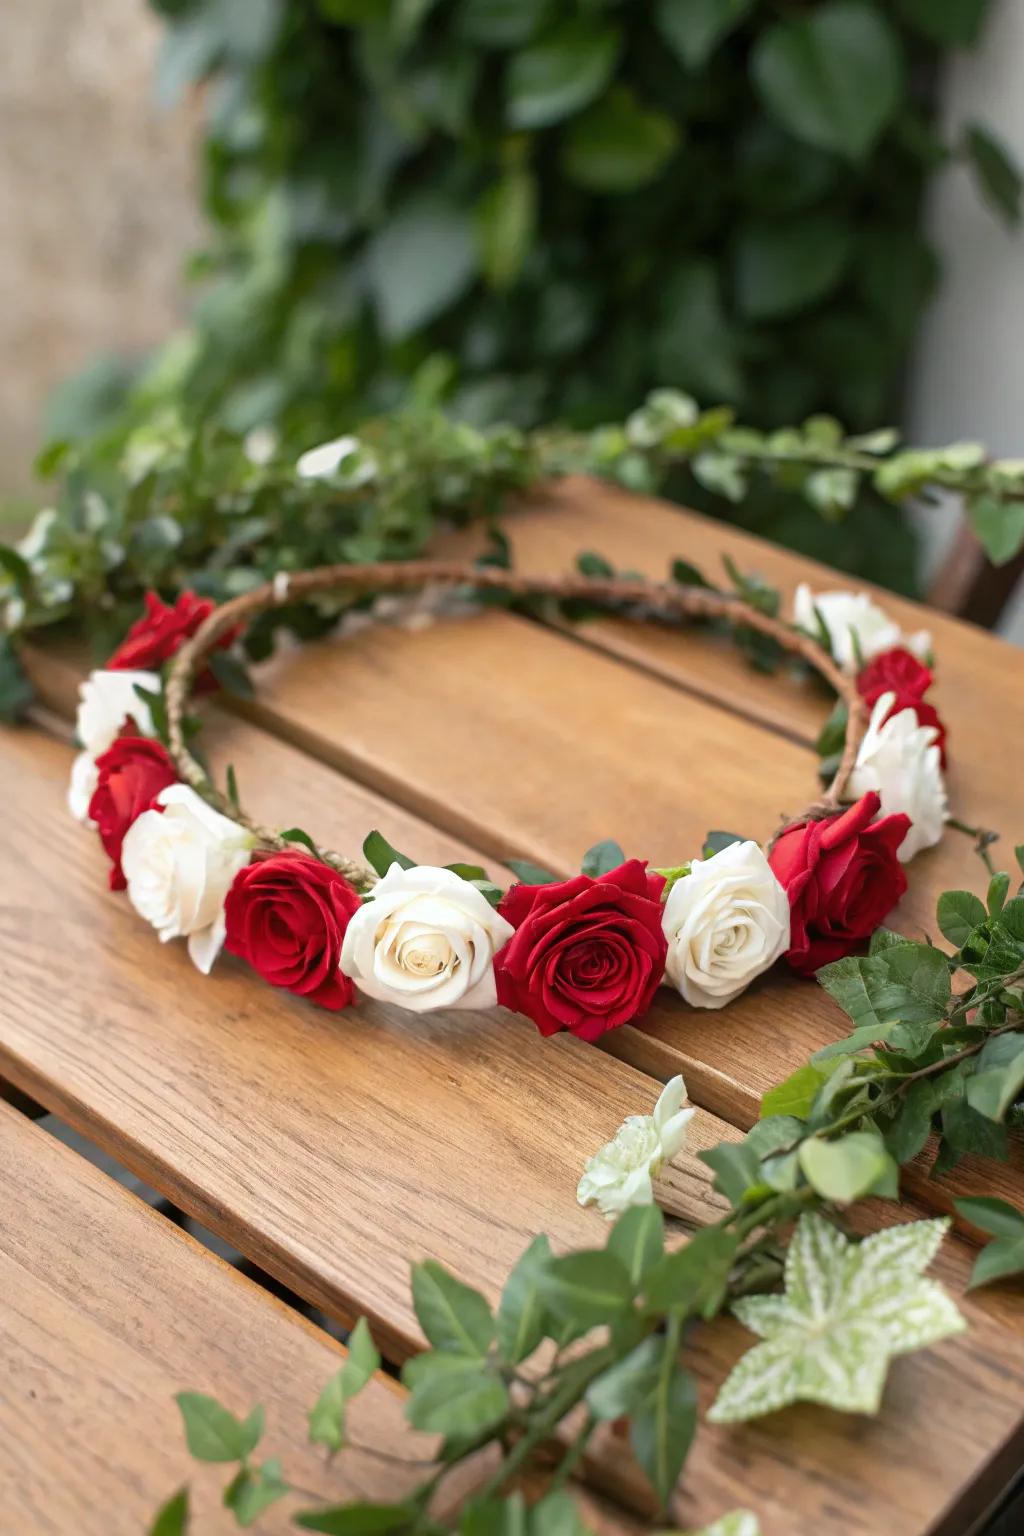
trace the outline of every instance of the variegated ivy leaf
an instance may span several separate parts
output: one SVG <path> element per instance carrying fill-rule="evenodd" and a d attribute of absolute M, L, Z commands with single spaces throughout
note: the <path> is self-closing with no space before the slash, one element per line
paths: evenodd
<path fill-rule="evenodd" d="M 941 1284 L 921 1277 L 936 1252 L 949 1223 L 942 1218 L 896 1226 L 854 1243 L 818 1214 L 803 1215 L 788 1249 L 784 1294 L 742 1298 L 733 1307 L 734 1314 L 764 1341 L 743 1355 L 724 1384 L 708 1416 L 713 1423 L 738 1422 L 771 1412 L 798 1400 L 814 1401 L 841 1410 L 871 1414 L 877 1413 L 890 1359 L 963 1330 L 966 1323 Z"/>

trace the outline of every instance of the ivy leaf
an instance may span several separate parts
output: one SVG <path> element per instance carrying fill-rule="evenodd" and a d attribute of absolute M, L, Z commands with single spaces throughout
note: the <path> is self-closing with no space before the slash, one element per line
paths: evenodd
<path fill-rule="evenodd" d="M 712 1148 L 699 1152 L 697 1157 L 715 1171 L 714 1189 L 725 1197 L 731 1205 L 739 1204 L 748 1189 L 760 1183 L 760 1160 L 754 1149 L 747 1143 L 722 1142 Z"/>
<path fill-rule="evenodd" d="M 811 1062 L 799 1068 L 780 1084 L 770 1090 L 762 1099 L 759 1114 L 760 1119 L 775 1116 L 793 1116 L 800 1120 L 807 1120 L 819 1090 L 829 1075 Z"/>
<path fill-rule="evenodd" d="M 513 58 L 507 74 L 507 113 L 510 126 L 521 129 L 538 129 L 559 121 L 585 106 L 601 92 L 611 77 L 621 46 L 621 36 L 617 28 L 590 16 L 578 16 L 558 23 L 536 42 Z"/>
<path fill-rule="evenodd" d="M 664 1254 L 664 1219 L 660 1208 L 655 1203 L 630 1207 L 617 1219 L 609 1234 L 606 1247 L 623 1262 L 634 1285 L 639 1286 L 645 1276 Z"/>
<path fill-rule="evenodd" d="M 1019 224 L 1021 215 L 1022 179 L 1020 170 L 1003 144 L 988 131 L 977 123 L 968 125 L 964 141 L 964 149 L 980 190 L 990 206 L 1012 229 Z"/>
<path fill-rule="evenodd" d="M 591 1326 L 609 1322 L 629 1308 L 634 1294 L 628 1269 L 618 1255 L 606 1249 L 571 1253 L 552 1260 L 540 1274 L 540 1292 L 557 1317 L 573 1324 Z"/>
<path fill-rule="evenodd" d="M 827 0 L 807 15 L 776 23 L 762 33 L 754 49 L 751 65 L 755 85 L 770 113 L 795 136 L 815 146 L 859 161 L 865 158 L 892 117 L 898 105 L 902 70 L 896 35 L 883 14 L 859 0 Z"/>
<path fill-rule="evenodd" d="M 0 721 L 7 723 L 16 723 L 24 718 L 34 698 L 34 690 L 23 667 L 19 654 L 10 636 L 0 634 Z"/>
<path fill-rule="evenodd" d="M 243 1422 L 209 1395 L 192 1392 L 180 1392 L 175 1398 L 183 1418 L 189 1452 L 197 1459 L 206 1462 L 227 1462 L 244 1460 L 255 1449 L 262 1435 L 264 1418 L 263 1409 L 258 1406 Z"/>
<path fill-rule="evenodd" d="M 374 1344 L 365 1318 L 359 1318 L 349 1337 L 347 1358 L 342 1366 L 327 1383 L 308 1418 L 310 1443 L 327 1445 L 332 1453 L 341 1449 L 345 1442 L 345 1411 L 348 1401 L 364 1387 L 380 1366 L 380 1356 Z"/>
<path fill-rule="evenodd" d="M 621 846 L 613 840 L 608 839 L 595 844 L 584 854 L 581 867 L 583 874 L 596 878 L 620 866 L 625 860 L 625 854 Z"/>
<path fill-rule="evenodd" d="M 848 1204 L 878 1190 L 894 1170 L 895 1165 L 880 1136 L 871 1131 L 856 1131 L 830 1141 L 813 1136 L 802 1142 L 799 1149 L 799 1159 L 802 1170 L 813 1188 L 827 1200 Z"/>
<path fill-rule="evenodd" d="M 896 1225 L 854 1244 L 819 1214 L 802 1215 L 787 1253 L 784 1294 L 741 1298 L 732 1310 L 763 1341 L 743 1355 L 724 1384 L 707 1417 L 714 1423 L 739 1422 L 770 1412 L 796 1401 L 812 1401 L 847 1412 L 877 1413 L 890 1359 L 963 1330 L 966 1323 L 941 1285 L 922 1277 L 950 1223 L 944 1219 Z"/>
<path fill-rule="evenodd" d="M 627 193 L 648 184 L 660 174 L 679 143 L 679 132 L 673 119 L 664 113 L 644 107 L 626 86 L 618 86 L 571 124 L 563 146 L 561 164 L 567 178 L 578 185 L 600 193 Z"/>
<path fill-rule="evenodd" d="M 966 1081 L 965 1092 L 967 1103 L 976 1111 L 992 1121 L 1002 1122 L 1010 1105 L 1017 1099 L 1024 1084 L 1024 1034 L 1009 1033 L 989 1039 L 978 1057 L 976 1073 Z"/>
<path fill-rule="evenodd" d="M 383 877 L 395 862 L 403 869 L 415 868 L 415 862 L 394 848 L 378 830 L 372 830 L 364 841 L 362 849 L 363 855 L 367 862 L 379 876 Z"/>
<path fill-rule="evenodd" d="M 1014 558 L 1024 544 L 1024 502 L 1004 500 L 993 493 L 981 492 L 966 498 L 967 519 L 993 565 L 1002 565 Z"/>
<path fill-rule="evenodd" d="M 542 1234 L 534 1238 L 511 1271 L 505 1283 L 496 1317 L 497 1342 L 503 1358 L 509 1365 L 516 1365 L 533 1353 L 545 1335 L 546 1309 L 540 1290 L 539 1275 L 550 1261 L 551 1253 L 548 1237 Z"/>
<path fill-rule="evenodd" d="M 233 1511 L 238 1525 L 245 1528 L 251 1525 L 270 1507 L 291 1491 L 289 1485 L 283 1480 L 280 1461 L 274 1457 L 258 1468 L 242 1467 L 224 1491 L 223 1504 Z"/>
<path fill-rule="evenodd" d="M 149 1529 L 148 1536 L 186 1536 L 189 1524 L 189 1490 L 184 1486 L 162 1505 Z"/>
<path fill-rule="evenodd" d="M 476 270 L 477 254 L 469 218 L 464 209 L 435 192 L 424 191 L 415 195 L 393 212 L 368 247 L 365 260 L 366 277 L 384 335 L 390 342 L 404 338 L 450 307 L 468 287 Z"/>
<path fill-rule="evenodd" d="M 484 193 L 476 207 L 476 228 L 482 268 L 492 287 L 500 291 L 511 287 L 519 277 L 529 254 L 535 231 L 537 211 L 537 184 L 532 172 L 518 168 L 510 171 Z"/>
<path fill-rule="evenodd" d="M 634 1455 L 663 1505 L 667 1503 L 677 1482 L 695 1433 L 697 1421 L 697 1397 L 695 1380 L 678 1360 L 678 1342 L 671 1329 L 667 1335 L 657 1335 L 655 1341 L 661 1353 L 656 1374 L 647 1380 L 647 1392 L 631 1411 L 630 1442 Z"/>
<path fill-rule="evenodd" d="M 689 69 L 700 69 L 725 37 L 737 27 L 753 7 L 753 0 L 658 0 L 655 13 L 656 25 L 669 46 Z"/>
<path fill-rule="evenodd" d="M 743 315 L 752 321 L 784 318 L 805 309 L 831 292 L 841 280 L 852 252 L 851 229 L 845 221 L 830 213 L 802 213 L 789 219 L 753 219 L 739 226 L 736 236 L 734 259 L 737 303 Z"/>
<path fill-rule="evenodd" d="M 494 1337 L 495 1322 L 487 1301 L 481 1293 L 457 1279 L 436 1260 L 427 1260 L 412 1267 L 412 1297 L 417 1318 L 427 1338 L 436 1349 L 477 1358 L 485 1356 Z"/>
<path fill-rule="evenodd" d="M 520 883 L 528 885 L 543 885 L 558 881 L 558 876 L 547 870 L 527 860 L 505 859 L 507 866 L 516 876 Z"/>
<path fill-rule="evenodd" d="M 975 894 L 960 890 L 952 890 L 941 893 L 937 907 L 937 920 L 944 937 L 958 949 L 964 945 L 976 927 L 984 921 L 987 915 L 985 906 Z"/>

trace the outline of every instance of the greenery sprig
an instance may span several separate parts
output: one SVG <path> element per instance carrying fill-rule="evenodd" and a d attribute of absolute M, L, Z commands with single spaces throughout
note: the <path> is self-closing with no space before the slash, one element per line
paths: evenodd
<path fill-rule="evenodd" d="M 535 1237 L 512 1269 L 497 1308 L 433 1260 L 412 1266 L 412 1301 L 429 1348 L 404 1366 L 408 1420 L 414 1429 L 443 1437 L 436 1461 L 418 1488 L 395 1504 L 340 1504 L 305 1508 L 293 1517 L 300 1528 L 335 1533 L 393 1532 L 397 1536 L 586 1535 L 565 1488 L 600 1424 L 627 1419 L 631 1449 L 663 1505 L 673 1493 L 697 1429 L 697 1397 L 685 1352 L 693 1329 L 730 1308 L 765 1337 L 736 1366 L 709 1415 L 719 1422 L 763 1413 L 801 1396 L 868 1413 L 876 1409 L 889 1358 L 963 1326 L 949 1297 L 920 1274 L 941 1238 L 943 1222 L 899 1224 L 853 1245 L 841 1230 L 842 1213 L 862 1198 L 899 1196 L 899 1171 L 938 1133 L 937 1170 L 948 1169 L 969 1152 L 1002 1159 L 1024 1085 L 1024 885 L 1011 897 L 1006 872 L 993 876 L 984 900 L 967 891 L 947 891 L 939 899 L 936 921 L 949 949 L 878 930 L 868 954 L 825 966 L 818 979 L 855 1026 L 765 1096 L 759 1121 L 745 1137 L 702 1152 L 727 1210 L 680 1247 L 666 1248 L 664 1218 L 655 1204 L 630 1208 L 611 1226 L 605 1247 L 555 1256 L 546 1236 Z M 241 1422 L 208 1397 L 184 1393 L 178 1398 L 194 1456 L 238 1465 L 224 1498 L 243 1526 L 290 1490 L 277 1462 L 251 1463 L 263 1428 L 260 1409 Z M 334 1454 L 346 1446 L 346 1406 L 381 1363 L 364 1321 L 351 1335 L 349 1356 L 310 1414 L 310 1439 Z M 973 1285 L 1024 1270 L 1024 1215 L 1000 1200 L 958 1200 L 961 1216 L 996 1238 L 975 1263 Z M 458 1515 L 442 1520 L 433 1511 L 436 1493 L 455 1468 L 487 1447 L 499 1460 L 483 1486 Z M 528 1514 L 516 1482 L 556 1442 L 562 1449 L 545 1493 Z M 187 1495 L 182 1491 L 160 1512 L 153 1536 L 179 1536 L 187 1527 Z M 822 1326 L 831 1348 L 827 1381 L 814 1377 Z M 775 1289 L 785 1273 L 785 1295 L 762 1316 L 754 1295 Z M 819 1303 L 803 1312 L 815 1270 Z M 820 1295 L 833 1298 L 823 1321 Z"/>
<path fill-rule="evenodd" d="M 258 444 L 213 425 L 189 428 L 174 411 L 149 414 L 110 440 L 84 448 L 58 444 L 46 455 L 42 470 L 64 476 L 57 505 L 41 513 L 18 546 L 0 545 L 0 717 L 14 719 L 28 707 L 32 695 L 16 652 L 19 638 L 58 624 L 84 633 L 98 658 L 109 654 L 136 615 L 145 589 L 172 595 L 187 587 L 219 601 L 245 593 L 277 574 L 332 563 L 406 559 L 422 553 L 440 527 L 478 520 L 492 529 L 490 561 L 507 564 L 508 550 L 498 519 L 518 494 L 555 477 L 584 471 L 636 490 L 654 491 L 682 467 L 706 487 L 738 501 L 755 481 L 795 491 L 825 516 L 841 516 L 865 483 L 890 501 L 954 491 L 965 496 L 969 514 L 994 559 L 1008 559 L 1024 542 L 1024 460 L 988 460 L 978 443 L 927 451 L 899 448 L 890 431 L 846 438 L 832 418 L 813 417 L 799 428 L 765 434 L 737 423 L 727 407 L 702 411 L 683 393 L 661 389 L 623 423 L 583 433 L 553 428 L 527 432 L 507 425 L 481 431 L 423 407 L 373 421 L 337 445 L 328 471 L 304 472 L 287 443 Z M 373 601 L 367 594 L 341 594 L 283 606 L 250 625 L 243 642 L 251 660 L 268 656 L 279 626 L 311 639 L 330 630 L 344 612 Z M 755 607 L 771 595 L 746 580 L 746 595 Z M 704 579 L 678 562 L 672 571 L 677 580 Z"/>

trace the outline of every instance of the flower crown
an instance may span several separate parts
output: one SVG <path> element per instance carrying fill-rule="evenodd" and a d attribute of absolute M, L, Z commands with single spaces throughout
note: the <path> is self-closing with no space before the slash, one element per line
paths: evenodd
<path fill-rule="evenodd" d="M 218 607 L 186 591 L 171 608 L 153 594 L 120 648 L 82 684 L 69 802 L 74 815 L 96 827 L 111 862 L 110 880 L 165 940 L 184 937 L 195 965 L 206 975 L 224 946 L 272 984 L 336 1011 L 362 994 L 414 1011 L 503 1005 L 529 1016 L 544 1035 L 565 1029 L 588 1041 L 645 1015 L 660 984 L 669 984 L 693 1007 L 722 1008 L 779 959 L 806 975 L 867 940 L 907 888 L 903 863 L 941 837 L 947 817 L 944 729 L 925 695 L 931 683 L 927 634 L 905 637 L 866 594 L 797 592 L 792 624 L 782 620 L 748 579 L 735 593 L 712 589 L 680 562 L 687 579 L 661 583 L 611 574 L 532 579 L 497 567 L 410 560 L 404 563 L 332 566 L 286 575 Z M 712 832 L 698 854 L 669 869 L 651 869 L 609 840 L 588 851 L 579 874 L 567 879 L 510 859 L 516 881 L 505 891 L 478 866 L 419 866 L 372 830 L 363 844 L 363 863 L 326 849 L 298 829 L 279 831 L 258 825 L 242 810 L 231 774 L 226 793 L 218 790 L 188 747 L 190 696 L 232 678 L 231 653 L 248 622 L 261 612 L 343 589 L 379 617 L 395 610 L 421 623 L 457 604 L 500 596 L 510 604 L 590 608 L 655 622 L 709 621 L 726 626 L 748 650 L 752 640 L 817 672 L 838 698 L 818 745 L 827 786 L 816 801 L 777 832 L 764 849 L 750 839 Z"/>

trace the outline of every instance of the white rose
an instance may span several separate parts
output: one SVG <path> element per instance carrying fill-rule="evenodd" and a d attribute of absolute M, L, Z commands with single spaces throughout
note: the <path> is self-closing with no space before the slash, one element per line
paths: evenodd
<path fill-rule="evenodd" d="M 650 1204 L 654 1199 L 652 1180 L 685 1144 L 688 1123 L 694 1114 L 693 1107 L 681 1108 L 687 1092 L 681 1075 L 670 1080 L 661 1093 L 652 1115 L 630 1115 L 622 1124 L 613 1139 L 588 1160 L 577 1189 L 577 1200 L 583 1207 L 595 1203 L 606 1217 L 614 1217 L 631 1206 Z"/>
<path fill-rule="evenodd" d="M 475 886 L 445 868 L 422 866 L 405 869 L 395 862 L 374 889 L 371 898 L 351 917 L 344 937 L 340 966 L 365 995 L 419 1012 L 442 1008 L 489 1008 L 497 1002 L 492 957 L 515 932 Z"/>
<path fill-rule="evenodd" d="M 133 823 L 124 838 L 121 860 L 131 904 L 157 931 L 162 941 L 186 936 L 189 954 L 197 968 L 207 975 L 222 946 L 225 932 L 224 901 L 237 873 L 248 864 L 255 838 L 247 830 L 215 811 L 190 787 L 177 783 L 161 791 L 157 801 L 165 809 L 144 811 Z"/>
<path fill-rule="evenodd" d="M 753 978 L 769 968 L 788 949 L 790 934 L 790 907 L 788 898 L 757 842 L 732 843 L 707 860 L 693 859 L 688 875 L 674 881 L 663 908 L 662 925 L 668 942 L 666 976 L 690 1006 L 719 1009 L 743 991 Z"/>
<path fill-rule="evenodd" d="M 68 807 L 74 819 L 86 825 L 93 825 L 88 814 L 89 805 L 98 782 L 98 771 L 95 758 L 89 752 L 80 752 L 73 760 L 67 797 Z"/>
<path fill-rule="evenodd" d="M 881 798 L 881 815 L 904 812 L 912 823 L 898 850 L 899 861 L 906 863 L 922 849 L 938 843 L 943 834 L 948 813 L 948 801 L 941 765 L 941 754 L 936 727 L 919 725 L 914 709 L 905 709 L 885 720 L 897 697 L 892 691 L 877 699 L 848 784 L 848 794 L 856 800 L 869 791 L 876 791 Z"/>
<path fill-rule="evenodd" d="M 908 635 L 864 592 L 837 591 L 814 594 L 805 582 L 797 587 L 794 599 L 793 618 L 799 627 L 815 635 L 819 633 L 818 614 L 828 633 L 834 657 L 841 667 L 848 669 L 858 667 L 858 654 L 866 661 L 887 650 L 901 645 L 925 662 L 931 650 L 931 636 L 925 629 Z"/>
<path fill-rule="evenodd" d="M 149 706 L 135 691 L 137 686 L 151 692 L 159 692 L 162 682 L 157 674 L 147 671 L 125 670 L 94 670 L 79 688 L 80 699 L 76 719 L 76 734 L 83 750 L 94 758 L 106 751 L 116 739 L 128 716 L 133 717 L 141 734 L 153 737 L 155 731 Z"/>

